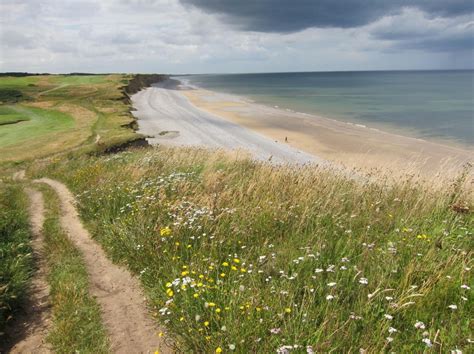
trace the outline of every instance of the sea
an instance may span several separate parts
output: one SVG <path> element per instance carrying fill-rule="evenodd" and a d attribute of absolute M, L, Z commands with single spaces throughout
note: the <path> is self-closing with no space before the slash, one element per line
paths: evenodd
<path fill-rule="evenodd" d="M 451 71 L 375 71 L 309 72 L 244 74 L 215 74 L 178 76 L 178 78 L 187 84 L 219 92 L 242 96 L 255 102 L 287 110 L 322 116 L 368 127 L 442 143 L 474 147 L 474 70 L 453 70 Z"/>

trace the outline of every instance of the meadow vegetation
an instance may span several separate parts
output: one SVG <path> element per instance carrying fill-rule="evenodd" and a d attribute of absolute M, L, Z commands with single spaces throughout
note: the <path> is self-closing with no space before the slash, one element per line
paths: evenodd
<path fill-rule="evenodd" d="M 17 308 L 25 298 L 28 281 L 31 275 L 33 268 L 33 264 L 30 244 L 29 246 L 30 236 L 28 217 L 26 210 L 26 198 L 21 187 L 12 183 L 0 182 L 0 296 L 0 343 L 2 342 L 4 329 L 6 324 L 12 316 L 13 310 Z"/>
<path fill-rule="evenodd" d="M 32 166 L 28 172 L 34 177 L 47 176 L 64 181 L 77 195 L 81 215 L 94 237 L 115 261 L 126 265 L 140 278 L 150 300 L 156 320 L 163 324 L 183 349 L 199 352 L 359 352 L 443 352 L 472 350 L 473 297 L 472 293 L 473 251 L 472 182 L 464 175 L 438 189 L 409 178 L 393 183 L 355 180 L 315 167 L 290 167 L 258 163 L 241 156 L 190 148 L 159 148 L 125 152 L 113 155 L 49 159 Z"/>

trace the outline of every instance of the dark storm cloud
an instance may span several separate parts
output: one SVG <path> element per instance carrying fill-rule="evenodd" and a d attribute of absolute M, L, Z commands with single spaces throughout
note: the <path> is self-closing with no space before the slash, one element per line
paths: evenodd
<path fill-rule="evenodd" d="M 474 38 L 472 33 L 450 33 L 448 34 L 438 34 L 434 36 L 419 36 L 421 37 L 412 36 L 412 38 L 399 38 L 391 37 L 390 40 L 393 40 L 392 50 L 398 50 L 411 49 L 422 50 L 432 52 L 448 52 L 471 51 L 474 49 Z"/>
<path fill-rule="evenodd" d="M 212 0 L 180 0 L 183 4 L 197 7 L 207 12 L 219 14 L 224 21 L 240 29 L 263 32 L 293 32 L 312 27 L 328 27 L 347 28 L 358 27 L 369 23 L 385 15 L 397 13 L 404 7 L 415 7 L 433 16 L 450 17 L 471 14 L 474 8 L 474 0 L 343 0 Z"/>

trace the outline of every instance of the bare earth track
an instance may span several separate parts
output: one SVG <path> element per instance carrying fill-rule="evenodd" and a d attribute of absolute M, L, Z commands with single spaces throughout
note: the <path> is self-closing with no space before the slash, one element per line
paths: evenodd
<path fill-rule="evenodd" d="M 61 214 L 60 218 L 61 226 L 75 246 L 82 253 L 89 277 L 89 291 L 97 300 L 101 308 L 102 318 L 110 339 L 112 353 L 153 353 L 157 351 L 161 353 L 172 353 L 171 343 L 165 343 L 165 339 L 158 336 L 159 330 L 154 321 L 150 318 L 139 282 L 126 269 L 116 266 L 108 259 L 100 246 L 91 239 L 90 235 L 81 222 L 74 204 L 75 200 L 72 194 L 64 184 L 48 178 L 42 178 L 33 182 L 38 183 L 45 183 L 54 189 L 60 199 L 61 209 Z M 38 269 L 32 281 L 31 293 L 24 313 L 19 316 L 14 324 L 15 332 L 11 334 L 11 346 L 10 353 L 50 353 L 52 349 L 45 343 L 50 321 L 49 288 L 47 280 L 47 271 L 46 260 L 43 253 L 43 245 L 44 241 L 42 232 L 45 215 L 44 201 L 42 193 L 31 188 L 25 188 L 31 202 L 29 207 L 31 228 L 33 235 L 32 245 Z M 25 171 L 19 171 L 14 174 L 13 178 L 17 180 L 25 180 Z"/>
<path fill-rule="evenodd" d="M 64 184 L 47 178 L 43 178 L 34 182 L 46 183 L 55 190 L 59 197 L 61 205 L 61 225 L 71 240 L 83 255 L 89 277 L 91 295 L 95 296 L 101 307 L 104 324 L 108 332 L 111 344 L 111 350 L 115 353 L 149 353 L 157 350 L 161 353 L 173 352 L 158 335 L 159 330 L 154 322 L 149 316 L 143 295 L 141 291 L 139 282 L 126 270 L 113 264 L 106 256 L 100 246 L 93 241 L 81 222 L 74 206 L 75 201 L 73 196 Z"/>

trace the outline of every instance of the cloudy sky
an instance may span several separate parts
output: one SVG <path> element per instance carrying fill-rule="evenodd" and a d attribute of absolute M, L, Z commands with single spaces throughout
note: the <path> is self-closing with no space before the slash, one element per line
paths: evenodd
<path fill-rule="evenodd" d="M 0 71 L 61 72 L 141 72 L 186 73 L 298 71 L 473 68 L 474 28 L 474 0 L 100 0 L 0 0 Z"/>

